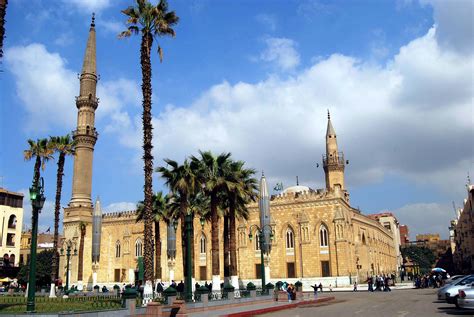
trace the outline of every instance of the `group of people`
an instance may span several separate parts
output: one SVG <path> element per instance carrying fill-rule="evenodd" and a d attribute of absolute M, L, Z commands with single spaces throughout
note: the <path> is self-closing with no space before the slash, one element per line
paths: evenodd
<path fill-rule="evenodd" d="M 285 282 L 283 282 L 282 287 L 283 290 L 287 292 L 288 296 L 288 300 L 290 303 L 294 300 L 296 299 L 296 288 L 294 284 L 289 284 Z"/>
<path fill-rule="evenodd" d="M 427 288 L 431 287 L 434 288 L 438 288 L 442 286 L 444 280 L 442 275 L 440 274 L 435 274 L 431 273 L 433 274 L 426 274 L 422 276 L 415 276 L 414 283 L 416 288 Z"/>
<path fill-rule="evenodd" d="M 389 286 L 394 285 L 393 281 L 395 281 L 395 279 L 388 275 L 377 275 L 375 276 L 371 276 L 367 279 L 368 291 L 371 292 L 378 292 L 382 291 L 387 292 L 391 292 L 392 290 Z"/>

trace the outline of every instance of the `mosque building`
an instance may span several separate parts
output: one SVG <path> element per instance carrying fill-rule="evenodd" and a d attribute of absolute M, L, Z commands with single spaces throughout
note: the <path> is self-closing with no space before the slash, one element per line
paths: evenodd
<path fill-rule="evenodd" d="M 267 282 L 301 280 L 305 286 L 319 282 L 326 286 L 348 285 L 357 280 L 363 282 L 370 274 L 394 274 L 397 269 L 397 243 L 393 233 L 377 221 L 368 217 L 350 205 L 349 194 L 345 186 L 344 173 L 347 162 L 338 148 L 336 133 L 328 113 L 326 140 L 326 152 L 322 161 L 325 174 L 326 188 L 314 189 L 299 184 L 285 189 L 279 194 L 269 197 L 265 176 L 260 180 L 260 199 L 267 197 L 267 225 L 272 228 L 273 238 L 263 264 Z M 63 236 L 59 246 L 64 250 L 69 245 L 71 249 L 78 250 L 78 255 L 70 255 L 69 272 L 69 281 L 80 289 L 90 289 L 95 285 L 112 285 L 122 283 L 134 283 L 142 278 L 141 271 L 144 241 L 143 236 L 143 222 L 136 222 L 136 211 L 128 211 L 103 214 L 99 200 L 92 204 L 92 169 L 94 148 L 98 137 L 94 124 L 95 112 L 98 108 L 97 85 L 95 25 L 93 20 L 90 28 L 82 71 L 80 77 L 80 93 L 76 100 L 78 117 L 73 139 L 77 141 L 71 199 L 64 211 Z M 250 215 L 248 221 L 237 221 L 237 268 L 238 276 L 232 277 L 231 284 L 245 284 L 250 281 L 260 285 L 261 260 L 258 239 L 249 240 L 250 228 L 255 238 L 256 225 L 260 225 L 261 201 L 249 204 Z M 172 240 L 174 228 L 160 221 L 161 265 L 159 275 L 164 282 L 172 280 L 184 280 L 181 247 L 181 225 Z M 208 222 L 202 226 L 196 217 L 194 221 L 194 277 L 199 282 L 212 281 L 211 260 L 211 227 Z M 222 235 L 220 233 L 220 281 L 224 281 L 224 251 Z M 60 277 L 66 281 L 66 253 L 60 256 Z M 177 250 L 169 252 L 175 244 Z M 220 219 L 220 229 L 224 219 Z"/>

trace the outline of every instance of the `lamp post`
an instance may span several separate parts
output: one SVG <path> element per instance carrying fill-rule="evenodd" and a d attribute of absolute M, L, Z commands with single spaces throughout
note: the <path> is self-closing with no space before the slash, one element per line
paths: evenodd
<path fill-rule="evenodd" d="M 272 241 L 274 236 L 273 231 L 270 225 L 266 224 L 261 228 L 257 225 L 255 224 L 249 227 L 249 233 L 248 237 L 251 242 L 253 238 L 252 232 L 252 228 L 255 227 L 257 231 L 259 240 L 259 245 L 261 253 L 261 271 L 262 289 L 262 293 L 265 289 L 265 279 L 264 258 L 264 247 L 265 239 L 264 230 L 267 226 L 270 230 L 270 240 Z"/>
<path fill-rule="evenodd" d="M 27 301 L 27 313 L 35 313 L 35 302 L 36 280 L 36 262 L 37 244 L 38 222 L 38 216 L 40 212 L 43 207 L 45 201 L 44 190 L 44 182 L 42 176 L 38 182 L 34 182 L 32 186 L 29 190 L 30 198 L 32 205 L 32 226 L 31 241 L 30 254 L 29 273 L 28 284 L 29 282 Z"/>
<path fill-rule="evenodd" d="M 66 242 L 66 282 L 65 291 L 66 295 L 69 289 L 69 279 L 70 261 L 72 245 L 73 244 L 70 240 Z M 77 255 L 77 250 L 78 249 L 74 248 L 74 252 L 73 254 L 74 256 Z M 62 256 L 63 254 L 64 256 L 64 250 L 62 247 L 60 251 Z"/>

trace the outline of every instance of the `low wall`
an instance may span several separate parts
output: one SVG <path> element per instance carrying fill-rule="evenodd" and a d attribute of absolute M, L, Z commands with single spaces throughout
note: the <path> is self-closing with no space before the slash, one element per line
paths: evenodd
<path fill-rule="evenodd" d="M 312 285 L 313 285 L 321 283 L 323 287 L 323 291 L 329 291 L 330 284 L 334 288 L 338 287 L 351 286 L 356 280 L 355 276 L 350 277 L 348 276 L 340 276 L 336 277 L 322 277 L 300 278 L 286 278 L 276 279 L 272 278 L 265 283 L 272 283 L 274 286 L 279 281 L 295 284 L 298 281 L 302 282 L 303 286 L 303 291 L 313 291 Z M 261 279 L 245 279 L 243 280 L 239 280 L 239 288 L 246 288 L 247 283 L 251 282 L 257 286 L 257 289 L 261 287 Z"/>

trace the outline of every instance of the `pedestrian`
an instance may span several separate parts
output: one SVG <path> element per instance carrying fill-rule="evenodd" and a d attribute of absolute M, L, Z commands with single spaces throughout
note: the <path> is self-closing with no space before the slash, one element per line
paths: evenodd
<path fill-rule="evenodd" d="M 358 291 L 357 286 L 357 282 L 354 282 L 353 292 L 357 292 Z"/>
<path fill-rule="evenodd" d="M 292 284 L 289 284 L 286 290 L 288 295 L 288 300 L 290 304 L 292 301 L 292 296 L 293 288 Z"/>
<path fill-rule="evenodd" d="M 374 291 L 373 288 L 373 278 L 370 276 L 367 281 L 368 285 L 368 290 L 369 292 L 373 292 Z"/>
<path fill-rule="evenodd" d="M 178 293 L 183 293 L 184 291 L 184 284 L 182 280 L 181 279 L 180 284 L 179 282 L 176 288 L 176 289 Z"/>
<path fill-rule="evenodd" d="M 313 285 L 315 286 L 311 285 L 312 289 L 313 287 L 314 293 L 314 299 L 317 299 L 317 294 L 319 286 L 317 284 Z"/>
<path fill-rule="evenodd" d="M 329 291 L 332 292 L 333 291 L 332 286 L 332 284 L 330 284 L 329 287 Z"/>
<path fill-rule="evenodd" d="M 320 292 L 323 292 L 323 286 L 321 282 L 320 281 L 319 286 Z"/>

